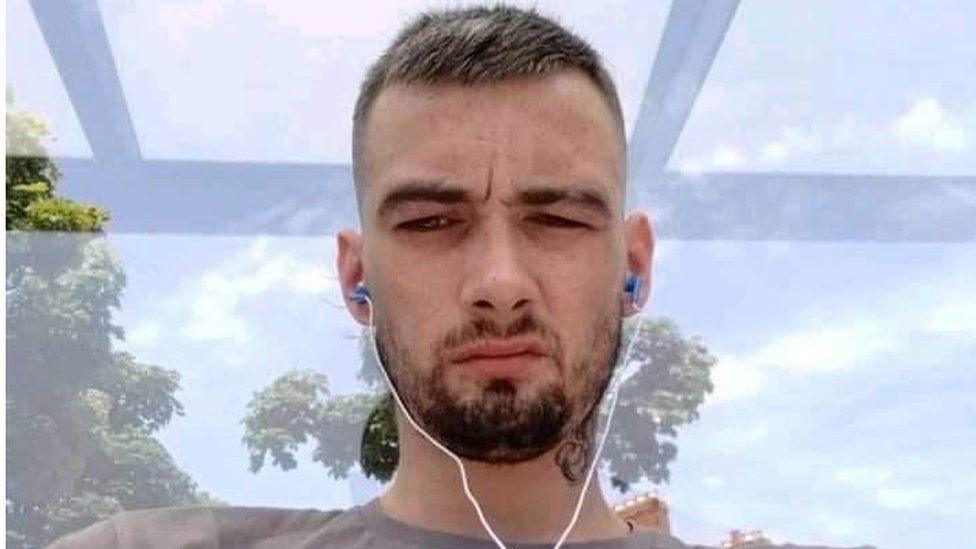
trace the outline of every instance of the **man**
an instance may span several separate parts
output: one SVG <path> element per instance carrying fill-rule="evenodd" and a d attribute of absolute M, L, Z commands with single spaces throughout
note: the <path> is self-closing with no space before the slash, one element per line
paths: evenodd
<path fill-rule="evenodd" d="M 648 216 L 638 213 L 625 217 L 626 151 L 623 118 L 614 86 L 593 48 L 555 23 L 532 12 L 500 7 L 428 13 L 407 27 L 368 72 L 354 114 L 353 163 L 362 234 L 347 229 L 338 235 L 338 269 L 350 312 L 363 325 L 375 324 L 376 351 L 410 418 L 398 409 L 400 460 L 392 486 L 377 500 L 341 513 L 232 509 L 159 510 L 124 514 L 59 542 L 54 546 L 211 547 L 438 547 L 551 546 L 569 526 L 579 500 L 579 515 L 568 534 L 567 547 L 683 547 L 669 535 L 643 531 L 615 515 L 596 483 L 583 491 L 595 455 L 596 417 L 620 352 L 621 319 L 637 313 L 647 300 L 654 240 Z M 482 519 L 463 489 L 459 467 L 432 439 L 460 458 Z M 412 427 L 411 418 L 432 440 Z"/>

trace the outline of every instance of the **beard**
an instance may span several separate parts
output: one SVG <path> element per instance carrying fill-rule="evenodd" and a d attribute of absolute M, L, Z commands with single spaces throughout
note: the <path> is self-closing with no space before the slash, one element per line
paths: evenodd
<path fill-rule="evenodd" d="M 536 458 L 551 450 L 571 433 L 577 433 L 578 438 L 588 438 L 594 412 L 608 387 L 619 352 L 622 317 L 607 315 L 595 322 L 592 340 L 583 346 L 591 352 L 574 363 L 566 364 L 563 344 L 557 335 L 526 314 L 507 327 L 484 320 L 479 320 L 446 335 L 434 348 L 434 367 L 427 369 L 420 369 L 407 350 L 382 323 L 377 326 L 377 349 L 394 386 L 414 420 L 432 436 L 461 458 L 488 463 L 516 463 Z M 505 378 L 492 379 L 472 398 L 464 398 L 449 387 L 447 373 L 450 363 L 444 357 L 449 349 L 478 340 L 512 337 L 529 334 L 545 339 L 549 345 L 558 374 L 558 380 L 540 385 L 535 391 L 520 390 L 517 383 Z"/>

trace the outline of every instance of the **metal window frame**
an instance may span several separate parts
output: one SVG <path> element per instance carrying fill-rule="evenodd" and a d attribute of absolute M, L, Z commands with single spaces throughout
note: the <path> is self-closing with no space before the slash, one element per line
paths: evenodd
<path fill-rule="evenodd" d="M 739 0 L 678 0 L 671 5 L 631 139 L 629 198 L 650 205 L 659 237 L 682 240 L 768 240 L 976 242 L 976 177 L 900 176 L 837 174 L 741 173 L 709 173 L 690 175 L 664 170 L 738 7 Z M 147 160 L 143 159 L 97 0 L 29 0 L 32 9 L 93 153 L 93 159 L 55 158 L 64 176 L 61 188 L 74 199 L 100 204 L 113 212 L 109 232 L 152 233 L 322 235 L 358 223 L 350 165 Z"/>

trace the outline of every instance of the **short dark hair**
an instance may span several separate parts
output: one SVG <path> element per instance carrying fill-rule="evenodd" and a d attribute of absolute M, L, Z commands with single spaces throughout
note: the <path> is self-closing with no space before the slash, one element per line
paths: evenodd
<path fill-rule="evenodd" d="M 585 41 L 554 21 L 531 10 L 498 5 L 494 7 L 479 7 L 426 12 L 409 24 L 370 68 L 361 86 L 354 113 L 353 128 L 353 172 L 358 200 L 362 205 L 363 185 L 364 135 L 370 108 L 383 89 L 395 84 L 455 82 L 465 84 L 493 83 L 522 76 L 546 75 L 570 69 L 580 70 L 588 76 L 598 88 L 619 125 L 621 138 L 625 144 L 623 116 L 617 91 L 598 53 Z"/>

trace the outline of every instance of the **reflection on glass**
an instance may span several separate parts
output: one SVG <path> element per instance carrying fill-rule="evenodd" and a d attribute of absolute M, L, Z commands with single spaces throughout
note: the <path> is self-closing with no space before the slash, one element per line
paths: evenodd
<path fill-rule="evenodd" d="M 817 9 L 803 9 L 790 3 L 757 0 L 742 2 L 669 163 L 670 169 L 693 173 L 714 171 L 923 175 L 976 175 L 976 81 L 973 77 L 976 47 L 969 30 L 976 17 L 976 6 L 965 0 L 938 0 L 919 10 L 913 2 L 855 3 L 833 0 L 817 3 Z"/>
<path fill-rule="evenodd" d="M 7 545 L 33 548 L 123 510 L 192 505 L 343 509 L 374 499 L 395 473 L 398 457 L 395 418 L 362 333 L 341 306 L 342 295 L 327 265 L 335 264 L 332 236 L 310 238 L 103 233 L 115 212 L 70 200 L 60 192 L 58 167 L 46 154 L 45 119 L 7 99 Z M 956 244 L 703 240 L 665 240 L 660 248 L 651 307 L 632 359 L 642 367 L 623 391 L 610 440 L 601 457 L 600 481 L 620 513 L 691 543 L 743 545 L 772 542 L 891 547 L 958 546 L 976 534 L 975 444 L 972 435 L 976 317 L 976 249 L 970 241 Z M 792 7 L 759 13 L 745 4 L 671 165 L 686 170 L 728 170 L 974 173 L 972 109 L 962 100 L 974 82 L 961 71 L 931 75 L 945 86 L 913 96 L 884 97 L 895 84 L 877 93 L 882 110 L 854 101 L 843 115 L 844 100 L 777 82 L 738 86 L 730 55 L 762 63 L 783 63 L 764 42 L 778 36 L 762 19 L 796 16 L 813 36 L 826 36 L 818 15 L 800 17 Z M 281 150 L 225 148 L 237 127 L 220 120 L 220 130 L 185 148 L 149 144 L 161 156 L 261 160 L 316 156 L 327 146 L 283 141 Z M 821 211 L 771 195 L 741 193 L 741 203 L 761 225 L 777 207 L 793 217 L 819 222 Z M 265 102 L 267 90 L 256 82 L 257 95 L 225 105 L 234 117 L 283 108 Z M 130 87 L 147 51 L 115 45 Z M 253 131 L 272 135 L 293 123 L 257 117 Z M 957 212 L 972 203 L 964 181 L 947 194 Z M 917 32 L 958 27 L 931 11 Z M 158 10 L 185 27 L 201 24 L 197 16 L 181 19 L 183 5 Z M 352 42 L 367 50 L 375 39 L 371 26 Z M 660 208 L 651 194 L 639 194 L 643 209 Z M 904 75 L 895 70 L 876 81 L 898 84 Z M 768 127 L 738 135 L 755 120 L 769 121 Z M 171 130 L 200 121 L 191 111 Z M 781 105 L 777 93 L 808 101 Z M 942 53 L 952 59 L 972 41 Z M 742 217 L 728 216 L 727 223 L 743 230 Z M 738 101 L 755 90 L 761 101 Z M 324 132 L 296 131 L 297 140 Z M 704 225 L 704 218 L 689 216 L 682 221 Z M 191 53 L 207 49 L 199 39 Z"/>

